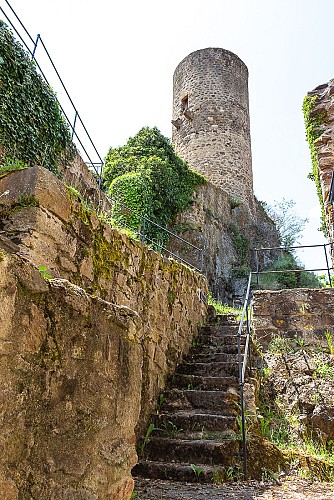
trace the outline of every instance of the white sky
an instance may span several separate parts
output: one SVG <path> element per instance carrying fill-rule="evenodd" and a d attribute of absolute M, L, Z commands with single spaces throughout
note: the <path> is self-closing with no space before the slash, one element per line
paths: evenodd
<path fill-rule="evenodd" d="M 192 51 L 208 47 L 221 47 L 236 53 L 249 68 L 249 84 L 254 185 L 256 197 L 269 203 L 284 198 L 295 200 L 297 214 L 310 219 L 302 243 L 307 244 L 323 243 L 324 239 L 318 231 L 320 211 L 314 184 L 306 178 L 311 166 L 309 151 L 305 138 L 302 110 L 303 99 L 308 91 L 334 77 L 334 38 L 333 34 L 334 0 L 170 0 L 166 2 L 155 0 L 94 0 L 58 0 L 54 2 L 43 0 L 10 0 L 11 4 L 33 37 L 40 33 L 100 153 L 104 158 L 109 147 L 121 145 L 144 125 L 157 126 L 164 135 L 171 136 L 172 101 L 172 78 L 174 69 L 181 60 Z M 315 265 L 304 254 L 303 260 L 308 267 Z M 5 0 L 0 0 L 0 5 L 8 12 Z"/>

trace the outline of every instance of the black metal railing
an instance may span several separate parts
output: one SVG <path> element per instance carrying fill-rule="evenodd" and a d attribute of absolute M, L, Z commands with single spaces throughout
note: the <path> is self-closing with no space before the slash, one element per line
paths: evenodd
<path fill-rule="evenodd" d="M 245 480 L 247 477 L 247 443 L 246 434 L 247 430 L 246 428 L 245 409 L 244 390 L 246 370 L 248 361 L 251 360 L 250 340 L 251 330 L 251 289 L 252 273 L 250 273 L 247 288 L 237 335 L 238 359 L 239 387 L 241 420 L 241 427 L 242 447 L 241 454 L 243 461 L 243 475 Z M 241 345 L 241 340 L 245 324 L 246 326 L 246 333 L 245 340 L 244 353 L 242 356 Z"/>
<path fill-rule="evenodd" d="M 259 287 L 259 275 L 264 274 L 268 274 L 292 272 L 304 272 L 327 271 L 328 274 L 329 286 L 333 287 L 333 279 L 331 273 L 334 269 L 329 263 L 327 248 L 329 245 L 333 250 L 333 243 L 319 245 L 305 245 L 289 247 L 271 247 L 254 249 L 256 270 L 250 272 L 242 311 L 241 319 L 239 325 L 237 337 L 238 359 L 239 386 L 240 392 L 240 413 L 242 446 L 242 450 L 240 454 L 243 460 L 243 471 L 244 479 L 247 479 L 247 424 L 245 416 L 246 412 L 244 396 L 244 389 L 247 366 L 249 365 L 249 372 L 252 377 L 251 349 L 251 322 L 252 306 L 251 302 L 252 290 L 252 286 Z M 326 267 L 309 269 L 294 269 L 268 270 L 260 271 L 259 258 L 259 253 L 277 251 L 285 252 L 304 248 L 323 248 L 325 257 Z M 243 335 L 245 335 L 245 341 L 244 354 L 242 354 L 241 341 Z M 253 284 L 253 277 L 257 279 Z"/>
<path fill-rule="evenodd" d="M 127 229 L 135 235 L 142 242 L 150 246 L 155 250 L 172 257 L 201 273 L 203 272 L 203 249 L 196 246 L 164 227 L 153 221 L 146 216 L 130 208 L 115 197 L 108 196 L 111 206 L 111 210 L 104 213 L 105 217 L 111 221 L 111 225 L 122 228 L 123 227 Z M 194 255 L 194 259 L 186 259 L 179 254 L 172 251 L 167 247 L 165 241 L 172 238 L 181 243 L 188 251 Z M 120 207 L 125 213 L 125 217 L 114 217 L 113 214 L 115 206 Z M 127 222 L 127 216 L 134 215 L 139 220 L 135 228 Z M 164 237 L 162 242 L 151 236 L 153 229 L 163 233 Z"/>
<path fill-rule="evenodd" d="M 72 138 L 78 147 L 81 155 L 84 155 L 84 160 L 88 167 L 93 169 L 97 177 L 99 186 L 101 186 L 104 162 L 95 145 L 64 83 L 40 34 L 34 40 L 8 1 L 4 0 L 11 14 L 8 14 L 0 5 L 0 9 L 8 24 L 15 33 L 33 59 L 40 74 L 48 85 L 51 86 L 48 79 L 37 58 L 38 47 L 41 47 L 55 74 L 57 79 L 65 93 L 67 100 L 66 106 L 64 101 L 60 102 L 57 95 L 58 104 L 70 128 L 72 134 Z M 70 120 L 69 113 L 65 111 L 65 107 L 70 108 L 74 118 Z M 78 123 L 81 127 L 81 133 L 78 132 Z M 10 16 L 14 16 L 14 22 Z"/>
<path fill-rule="evenodd" d="M 326 271 L 328 278 L 329 286 L 332 287 L 332 273 L 334 269 L 333 266 L 330 266 L 328 253 L 326 248 L 330 247 L 332 253 L 334 244 L 332 243 L 325 243 L 327 244 L 311 245 L 304 245 L 285 247 L 268 247 L 253 249 L 255 260 L 255 265 L 256 269 L 253 273 L 256 277 L 256 284 L 258 287 L 260 283 L 259 279 L 260 275 L 290 272 L 313 272 Z M 324 252 L 324 260 L 326 264 L 324 267 L 307 269 L 303 268 L 294 269 L 266 270 L 261 270 L 259 254 L 267 252 L 274 252 L 285 253 L 306 248 L 323 248 Z"/>

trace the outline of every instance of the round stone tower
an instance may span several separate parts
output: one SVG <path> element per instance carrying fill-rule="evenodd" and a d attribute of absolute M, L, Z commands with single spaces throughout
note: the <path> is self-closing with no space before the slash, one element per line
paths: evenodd
<path fill-rule="evenodd" d="M 248 95 L 248 71 L 246 66 L 235 54 L 220 48 L 208 48 L 193 52 L 183 59 L 174 72 L 173 87 L 173 144 L 179 156 L 187 162 L 189 166 L 203 175 L 212 183 L 228 193 L 235 202 L 242 202 L 252 213 L 254 205 Z"/>

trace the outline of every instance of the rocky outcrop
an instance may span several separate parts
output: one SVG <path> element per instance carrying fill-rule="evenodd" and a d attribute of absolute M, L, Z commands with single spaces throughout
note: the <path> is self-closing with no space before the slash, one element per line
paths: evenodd
<path fill-rule="evenodd" d="M 266 214 L 261 204 L 255 199 L 254 206 L 254 218 L 250 217 L 248 210 L 238 201 L 233 199 L 224 191 L 210 182 L 200 187 L 194 195 L 194 200 L 190 208 L 179 216 L 172 230 L 177 232 L 186 240 L 198 247 L 203 248 L 203 271 L 208 280 L 209 287 L 215 297 L 225 303 L 237 302 L 243 299 L 250 269 L 255 270 L 254 254 L 250 251 L 254 248 L 279 246 L 279 235 L 272 220 Z M 182 256 L 198 268 L 198 254 L 192 251 L 181 242 L 171 238 L 169 245 L 172 251 Z M 261 263 L 268 264 L 273 260 L 273 256 L 268 252 L 265 256 L 266 261 Z"/>
<path fill-rule="evenodd" d="M 307 94 L 309 98 L 314 99 L 310 114 L 305 118 L 314 123 L 314 131 L 317 137 L 310 145 L 312 159 L 317 162 L 320 186 L 319 186 L 324 207 L 326 227 L 328 232 L 329 240 L 333 245 L 334 241 L 334 219 L 333 204 L 329 198 L 331 183 L 334 172 L 334 102 L 333 98 L 334 92 L 334 78 L 327 83 L 319 86 Z M 331 249 L 332 257 L 332 265 L 334 265 L 334 250 L 332 245 Z"/>
<path fill-rule="evenodd" d="M 0 489 L 2 497 L 8 499 L 27 498 L 85 498 L 89 499 L 106 498 L 120 499 L 129 498 L 133 487 L 130 471 L 136 460 L 134 429 L 139 417 L 142 376 L 143 351 L 142 347 L 143 329 L 138 313 L 124 306 L 117 306 L 98 298 L 87 295 L 84 290 L 64 280 L 54 279 L 47 282 L 30 262 L 17 256 L 5 254 L 2 250 L 0 268 L 0 293 L 1 299 L 0 322 L 0 397 L 1 401 L 0 466 Z"/>
<path fill-rule="evenodd" d="M 10 352 L 1 358 L 0 389 L 8 417 L 3 431 L 4 447 L 9 450 L 2 463 L 3 488 L 25 498 L 129 498 L 132 490 L 130 471 L 136 460 L 135 443 L 156 403 L 158 393 L 164 386 L 166 378 L 188 351 L 199 324 L 206 320 L 206 307 L 199 297 L 207 294 L 206 279 L 186 267 L 168 259 L 112 228 L 83 203 L 78 195 L 45 169 L 35 167 L 15 172 L 0 180 L 0 193 L 9 192 L 0 199 L 0 244 L 3 254 L 1 262 L 1 348 Z M 45 271 L 53 277 L 49 282 L 42 279 Z M 4 250 L 14 255 L 5 255 Z"/>

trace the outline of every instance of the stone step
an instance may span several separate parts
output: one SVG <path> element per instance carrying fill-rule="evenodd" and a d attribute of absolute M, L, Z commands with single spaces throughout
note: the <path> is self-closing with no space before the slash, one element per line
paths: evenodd
<path fill-rule="evenodd" d="M 190 352 L 190 355 L 205 354 L 210 354 L 215 353 L 217 354 L 222 353 L 237 354 L 238 350 L 237 344 L 225 344 L 221 342 L 220 343 L 214 344 L 204 344 L 198 347 L 193 347 Z M 244 345 L 241 345 L 241 351 L 242 353 L 244 349 Z"/>
<path fill-rule="evenodd" d="M 227 480 L 226 468 L 218 466 L 211 466 L 192 464 L 184 465 L 171 463 L 147 461 L 145 462 L 139 463 L 133 468 L 132 473 L 134 477 L 143 477 L 153 479 L 158 479 L 175 481 L 203 483 L 220 483 Z M 234 463 L 232 459 L 228 466 L 239 466 L 241 460 L 236 459 Z"/>
<path fill-rule="evenodd" d="M 192 352 L 187 356 L 185 357 L 184 362 L 191 363 L 207 363 L 226 362 L 238 364 L 238 354 L 232 353 L 218 353 L 214 352 L 210 353 L 197 353 L 193 354 Z M 241 360 L 244 358 L 242 354 Z"/>
<path fill-rule="evenodd" d="M 213 377 L 215 376 L 201 376 L 190 374 L 175 373 L 170 380 L 170 384 L 174 387 L 182 389 L 190 389 L 213 390 L 226 390 L 230 387 L 233 387 L 239 389 L 239 382 L 237 377 L 229 376 Z"/>
<path fill-rule="evenodd" d="M 182 374 L 197 375 L 201 376 L 205 375 L 210 376 L 224 376 L 229 375 L 238 376 L 238 365 L 236 362 L 232 363 L 226 362 L 217 362 L 197 363 L 184 363 L 178 366 L 176 372 Z"/>
<path fill-rule="evenodd" d="M 163 405 L 162 410 L 171 412 L 172 411 L 198 409 L 202 409 L 214 411 L 216 413 L 221 413 L 227 415 L 234 415 L 236 411 L 236 407 L 235 403 L 239 403 L 239 395 L 236 389 L 224 391 L 187 390 L 173 389 L 168 392 L 166 400 Z"/>
<path fill-rule="evenodd" d="M 199 347 L 208 346 L 221 347 L 227 345 L 233 345 L 237 346 L 238 339 L 237 335 L 230 334 L 224 335 L 220 335 L 202 335 L 194 341 L 194 348 Z M 241 345 L 245 345 L 245 336 L 241 336 L 240 341 Z"/>
<path fill-rule="evenodd" d="M 239 440 L 233 439 L 227 439 L 223 441 L 217 440 L 208 440 L 204 439 L 198 440 L 174 438 L 155 437 L 151 437 L 146 444 L 144 452 L 145 458 L 152 461 L 163 462 L 168 457 L 169 461 L 184 464 L 200 464 L 225 466 L 229 465 L 231 458 L 239 452 L 240 445 Z"/>
<path fill-rule="evenodd" d="M 237 324 L 231 324 L 229 325 L 215 325 L 213 326 L 209 325 L 205 325 L 199 328 L 199 330 L 198 330 L 200 334 L 209 335 L 214 334 L 212 335 L 233 334 L 237 334 L 239 329 L 239 325 Z M 246 329 L 243 329 L 243 334 L 245 330 Z"/>
<path fill-rule="evenodd" d="M 208 432 L 219 432 L 230 431 L 234 432 L 237 431 L 237 425 L 235 416 L 229 415 L 223 415 L 201 409 L 199 410 L 181 410 L 174 412 L 163 412 L 156 416 L 155 422 L 158 429 L 165 430 L 169 421 L 170 423 L 169 428 L 172 433 L 173 429 L 176 435 L 182 428 L 182 432 L 196 432 L 204 430 Z"/>

